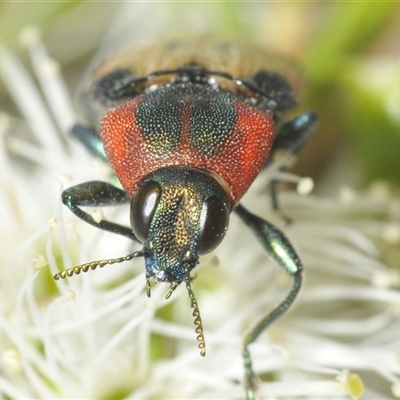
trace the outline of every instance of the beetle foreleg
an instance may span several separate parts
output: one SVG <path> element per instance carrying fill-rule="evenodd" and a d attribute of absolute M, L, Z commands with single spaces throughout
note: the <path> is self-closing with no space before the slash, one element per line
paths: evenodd
<path fill-rule="evenodd" d="M 133 233 L 131 228 L 105 220 L 97 221 L 89 214 L 80 208 L 82 206 L 101 207 L 103 206 L 118 205 L 131 201 L 126 192 L 108 183 L 100 181 L 91 181 L 71 187 L 63 191 L 62 196 L 63 203 L 77 216 L 86 222 L 98 228 L 127 237 L 128 238 L 135 241 L 140 242 Z"/>
<path fill-rule="evenodd" d="M 294 300 L 301 287 L 302 278 L 301 273 L 302 269 L 302 265 L 300 260 L 292 246 L 283 233 L 277 228 L 271 224 L 249 212 L 243 207 L 240 204 L 235 210 L 242 220 L 249 226 L 271 258 L 279 264 L 294 280 L 292 288 L 284 300 L 276 307 L 256 323 L 246 334 L 243 341 L 243 353 L 245 372 L 246 390 L 247 400 L 255 400 L 255 376 L 252 367 L 251 357 L 248 346 L 255 341 L 258 337 L 272 322 L 283 314 L 287 310 Z"/>

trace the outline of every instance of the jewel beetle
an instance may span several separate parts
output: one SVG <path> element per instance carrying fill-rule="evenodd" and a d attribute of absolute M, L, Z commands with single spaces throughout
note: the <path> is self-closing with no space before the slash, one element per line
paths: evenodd
<path fill-rule="evenodd" d="M 288 169 L 310 136 L 317 122 L 317 116 L 312 110 L 290 119 L 284 114 L 297 104 L 298 74 L 287 62 L 260 49 L 245 45 L 236 45 L 220 41 L 174 41 L 143 46 L 126 52 L 105 62 L 94 71 L 92 83 L 84 94 L 84 103 L 89 117 L 98 129 L 78 124 L 72 129 L 73 135 L 81 141 L 93 155 L 109 162 L 123 189 L 99 180 L 83 183 L 63 190 L 62 201 L 74 214 L 95 227 L 128 237 L 142 246 L 141 250 L 119 258 L 91 262 L 57 273 L 53 278 L 58 279 L 106 265 L 130 260 L 136 257 L 144 257 L 147 296 L 153 282 L 167 282 L 170 286 L 166 299 L 183 281 L 187 288 L 193 310 L 200 353 L 205 356 L 205 342 L 199 309 L 191 285 L 191 271 L 197 266 L 200 256 L 213 250 L 221 243 L 228 228 L 230 213 L 235 212 L 253 232 L 271 258 L 293 278 L 293 286 L 284 300 L 255 324 L 244 337 L 243 346 L 246 398 L 255 399 L 256 378 L 253 372 L 249 347 L 265 329 L 291 305 L 301 286 L 302 264 L 290 242 L 278 228 L 243 207 L 239 202 L 260 171 L 272 163 L 281 170 Z M 81 207 L 115 205 L 130 203 L 130 227 L 104 220 L 97 221 Z M 271 182 L 272 205 L 277 209 L 276 181 Z"/>

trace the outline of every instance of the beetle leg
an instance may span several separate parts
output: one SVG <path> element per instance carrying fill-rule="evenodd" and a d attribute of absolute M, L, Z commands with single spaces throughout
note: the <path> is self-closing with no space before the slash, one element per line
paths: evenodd
<path fill-rule="evenodd" d="M 247 400 L 255 400 L 255 376 L 252 367 L 252 362 L 249 350 L 249 345 L 255 341 L 258 337 L 272 322 L 283 314 L 287 310 L 294 300 L 300 289 L 302 280 L 301 272 L 302 270 L 302 264 L 294 249 L 284 234 L 276 227 L 246 210 L 243 206 L 238 205 L 235 211 L 239 216 L 254 233 L 270 257 L 294 279 L 292 288 L 284 300 L 270 312 L 264 316 L 248 331 L 243 340 L 243 353 L 245 373 L 245 379 Z"/>
<path fill-rule="evenodd" d="M 318 116 L 312 111 L 307 111 L 292 120 L 284 122 L 278 129 L 274 142 L 270 156 L 264 167 L 265 168 L 273 164 L 278 165 L 278 171 L 286 171 L 290 169 L 297 159 L 299 154 L 306 144 L 314 131 L 318 121 Z M 270 190 L 272 206 L 275 211 L 281 214 L 283 219 L 288 223 L 291 221 L 290 218 L 281 213 L 277 196 L 277 191 L 280 181 L 275 179 L 271 181 Z"/>
<path fill-rule="evenodd" d="M 298 155 L 304 147 L 314 130 L 318 121 L 318 117 L 316 113 L 312 111 L 307 111 L 293 119 L 282 123 L 278 128 L 274 141 L 271 153 L 264 167 L 266 167 L 273 163 L 278 163 L 280 170 L 287 170 L 292 167 L 297 158 Z"/>
<path fill-rule="evenodd" d="M 103 144 L 100 137 L 95 128 L 91 127 L 81 124 L 77 123 L 72 127 L 71 132 L 72 136 L 79 140 L 90 153 L 94 156 L 101 159 L 101 160 L 108 163 L 105 153 Z"/>
<path fill-rule="evenodd" d="M 134 241 L 140 242 L 133 233 L 131 228 L 105 220 L 97 221 L 89 214 L 80 208 L 82 206 L 98 207 L 128 203 L 130 199 L 126 192 L 108 183 L 100 181 L 90 181 L 69 188 L 63 191 L 62 196 L 63 203 L 77 216 L 86 222 L 98 228 L 114 233 L 122 235 Z"/>

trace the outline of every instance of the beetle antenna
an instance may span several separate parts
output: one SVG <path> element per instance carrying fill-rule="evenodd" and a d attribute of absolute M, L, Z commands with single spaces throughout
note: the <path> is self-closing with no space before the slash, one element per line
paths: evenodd
<path fill-rule="evenodd" d="M 200 312 L 198 305 L 193 292 L 191 288 L 190 280 L 190 276 L 188 275 L 185 280 L 188 293 L 191 300 L 191 306 L 193 309 L 194 323 L 196 327 L 195 331 L 198 335 L 197 336 L 197 341 L 199 342 L 198 346 L 200 350 L 200 355 L 204 357 L 206 353 L 205 341 L 202 323 Z"/>
<path fill-rule="evenodd" d="M 56 280 L 63 279 L 67 277 L 71 277 L 71 276 L 80 274 L 80 272 L 87 272 L 89 269 L 94 270 L 98 267 L 103 268 L 104 266 L 129 261 L 136 257 L 143 257 L 144 255 L 143 251 L 137 251 L 126 256 L 113 259 L 110 259 L 94 261 L 76 266 L 59 272 L 52 277 Z"/>

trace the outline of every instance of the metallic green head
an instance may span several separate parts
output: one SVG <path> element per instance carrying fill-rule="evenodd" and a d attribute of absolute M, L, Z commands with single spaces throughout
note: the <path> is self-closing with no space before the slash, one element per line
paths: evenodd
<path fill-rule="evenodd" d="M 200 255 L 210 252 L 220 244 L 227 230 L 231 208 L 228 198 L 223 188 L 210 174 L 196 169 L 183 167 L 170 167 L 153 172 L 145 178 L 133 196 L 131 203 L 131 225 L 135 234 L 143 244 L 143 254 L 145 259 L 147 279 L 178 284 L 189 278 L 190 271 L 196 266 Z"/>

